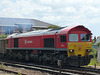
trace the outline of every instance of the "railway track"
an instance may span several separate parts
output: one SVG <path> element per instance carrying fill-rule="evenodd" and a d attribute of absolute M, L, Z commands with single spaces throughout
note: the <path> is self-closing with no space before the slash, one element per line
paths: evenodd
<path fill-rule="evenodd" d="M 1 61 L 0 63 L 8 66 L 18 67 L 32 70 L 36 70 L 49 73 L 53 75 L 58 75 L 59 73 L 59 68 L 55 67 L 45 66 L 41 65 L 37 65 L 30 63 L 24 63 L 16 62 L 18 63 L 13 62 L 9 62 Z M 77 67 L 68 67 L 61 69 L 61 75 L 74 75 L 72 74 L 76 75 L 74 74 L 78 75 L 76 74 L 83 75 L 100 75 L 100 69 L 87 68 L 83 67 L 75 68 Z M 21 74 L 24 75 L 26 74 Z"/>

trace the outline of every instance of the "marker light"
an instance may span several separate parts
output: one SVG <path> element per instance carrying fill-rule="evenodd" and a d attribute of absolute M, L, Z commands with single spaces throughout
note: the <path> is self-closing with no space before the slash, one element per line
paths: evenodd
<path fill-rule="evenodd" d="M 91 52 L 91 49 L 87 49 L 86 52 Z"/>
<path fill-rule="evenodd" d="M 70 53 L 74 52 L 74 50 L 70 49 L 69 51 Z"/>

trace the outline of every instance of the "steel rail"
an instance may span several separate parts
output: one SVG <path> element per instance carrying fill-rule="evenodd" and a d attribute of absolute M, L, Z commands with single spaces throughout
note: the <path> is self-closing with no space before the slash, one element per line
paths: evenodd
<path fill-rule="evenodd" d="M 37 70 L 44 72 L 47 72 L 51 74 L 59 74 L 59 68 L 55 67 L 57 68 L 54 67 L 46 66 L 41 65 L 37 65 L 33 64 L 31 65 L 24 63 L 20 64 L 22 63 L 14 63 L 8 62 L 10 63 L 6 62 L 0 62 L 1 64 L 4 63 L 2 64 L 12 66 L 24 68 L 26 69 Z M 78 68 L 73 67 L 71 68 L 72 67 L 65 69 L 61 69 L 61 74 L 64 75 L 69 75 L 76 74 L 80 74 L 85 75 L 83 74 L 88 75 L 99 75 L 100 74 L 100 70 L 99 69 L 95 69 L 95 71 L 91 71 L 91 69 L 89 70 L 88 68 L 86 69 L 82 67 Z"/>

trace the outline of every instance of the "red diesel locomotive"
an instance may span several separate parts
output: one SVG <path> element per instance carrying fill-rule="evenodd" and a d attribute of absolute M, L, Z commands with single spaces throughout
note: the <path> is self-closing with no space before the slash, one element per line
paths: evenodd
<path fill-rule="evenodd" d="M 91 31 L 84 27 L 85 26 L 79 25 L 77 26 L 68 27 L 64 27 L 53 29 L 41 30 L 28 32 L 26 33 L 22 33 L 18 34 L 18 33 L 10 35 L 6 38 L 6 50 L 4 54 L 5 54 L 4 56 L 10 59 L 19 60 L 30 60 L 34 62 L 38 62 L 42 64 L 48 64 L 46 63 L 53 64 L 57 64 L 57 61 L 60 60 L 62 61 L 62 65 L 75 66 L 81 66 L 88 65 L 90 62 L 91 58 L 93 58 L 93 57 L 90 52 L 91 52 L 92 45 L 91 32 Z"/>

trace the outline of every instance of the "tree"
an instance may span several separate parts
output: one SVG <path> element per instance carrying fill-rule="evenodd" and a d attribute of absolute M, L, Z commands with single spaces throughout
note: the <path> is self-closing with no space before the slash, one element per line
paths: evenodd
<path fill-rule="evenodd" d="M 0 36 L 0 40 L 2 38 L 6 38 L 8 36 L 3 34 L 1 35 Z"/>
<path fill-rule="evenodd" d="M 94 44 L 96 41 L 96 37 L 95 35 L 93 41 L 94 39 Z"/>
<path fill-rule="evenodd" d="M 93 58 L 97 58 L 97 50 L 94 48 L 92 48 L 92 52 L 90 53 L 95 57 Z"/>
<path fill-rule="evenodd" d="M 59 28 L 60 26 L 55 25 L 51 25 L 47 28 Z"/>

